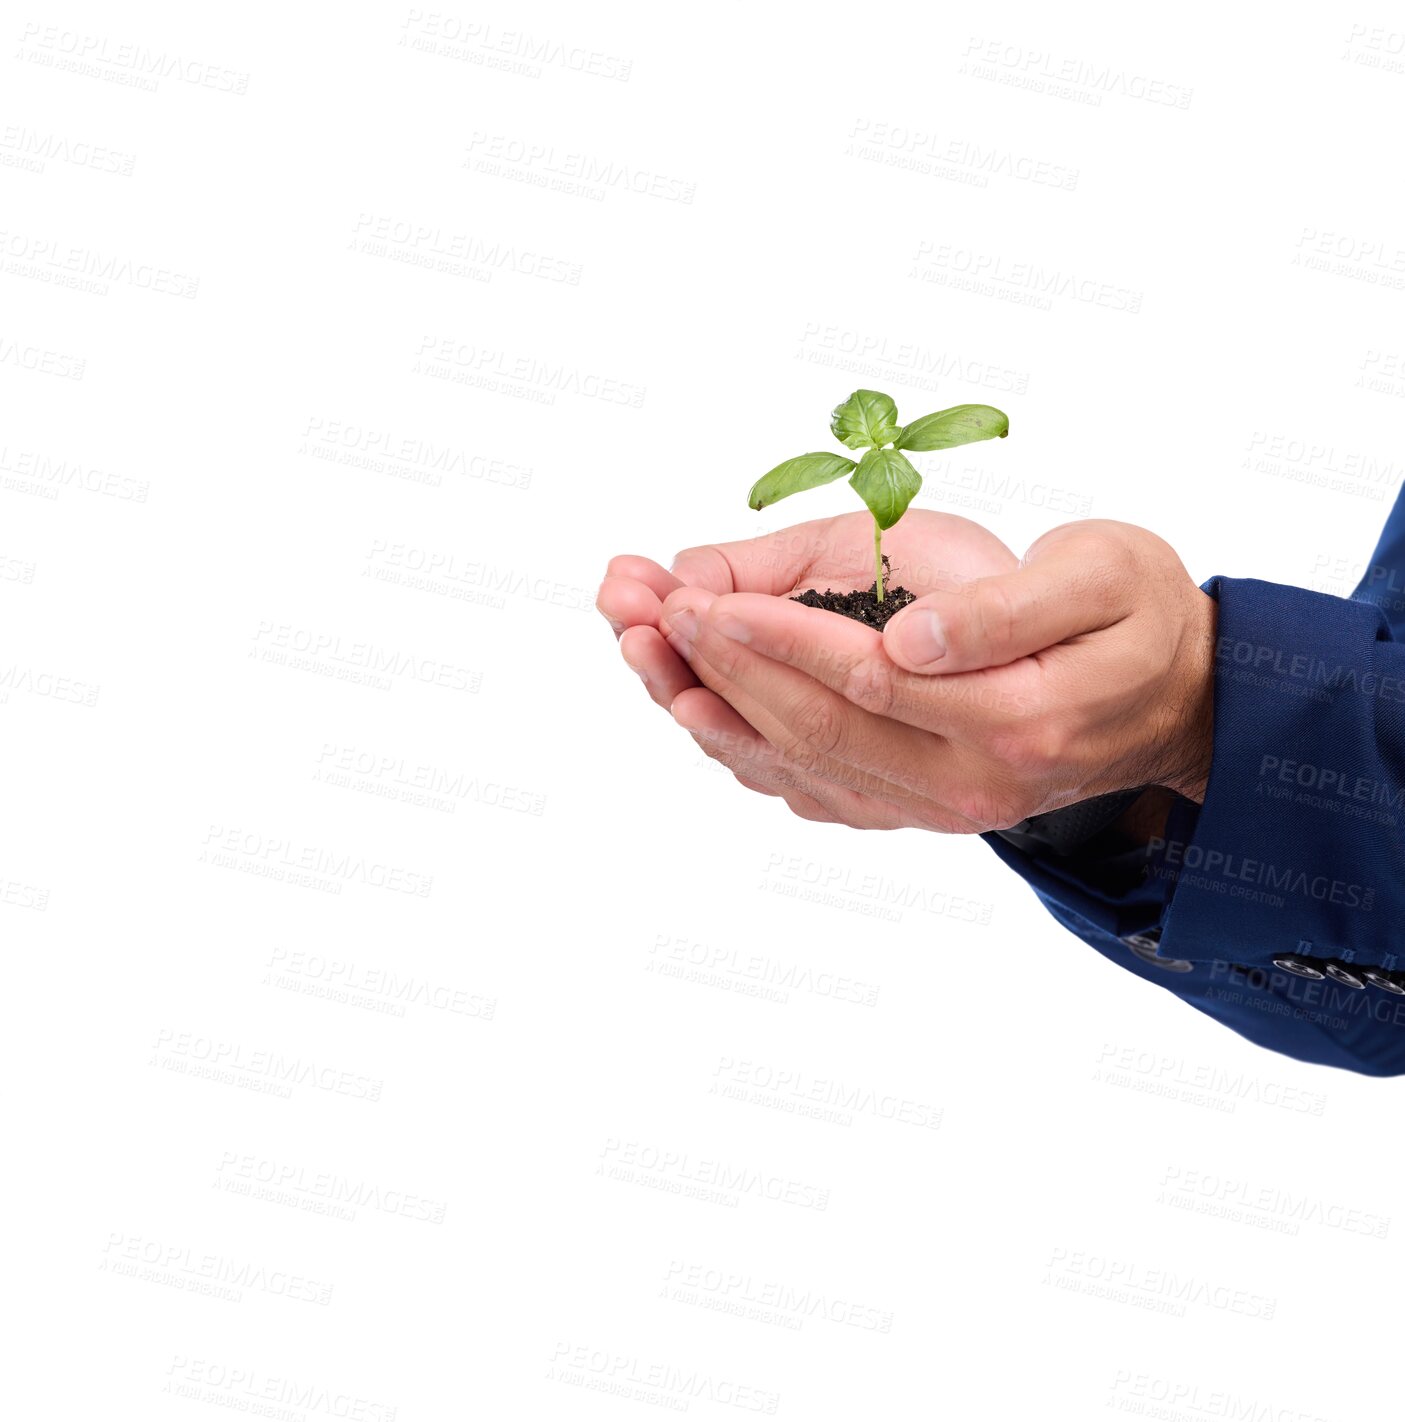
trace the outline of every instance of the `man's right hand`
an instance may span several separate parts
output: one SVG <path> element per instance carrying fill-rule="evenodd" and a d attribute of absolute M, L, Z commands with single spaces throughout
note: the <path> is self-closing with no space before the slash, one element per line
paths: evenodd
<path fill-rule="evenodd" d="M 762 793 L 783 796 L 796 813 L 812 819 L 898 823 L 890 809 L 856 791 L 835 791 L 785 763 L 777 751 L 726 700 L 705 688 L 659 630 L 664 600 L 684 588 L 695 589 L 704 600 L 741 591 L 783 598 L 811 588 L 845 591 L 873 584 L 872 518 L 858 512 L 797 525 L 756 539 L 690 548 L 677 555 L 671 572 L 648 558 L 626 554 L 611 559 L 596 604 L 615 630 L 623 658 L 643 680 L 649 695 L 714 755 L 719 743 L 727 748 L 729 767 L 744 786 Z M 959 590 L 978 579 L 1014 570 L 1016 556 L 988 530 L 958 515 L 910 509 L 900 524 L 884 535 L 884 550 L 891 564 L 891 586 L 904 586 L 920 597 L 930 592 Z"/>

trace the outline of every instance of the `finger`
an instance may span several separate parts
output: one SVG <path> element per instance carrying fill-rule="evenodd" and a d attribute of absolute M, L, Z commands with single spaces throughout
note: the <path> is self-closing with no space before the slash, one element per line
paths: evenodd
<path fill-rule="evenodd" d="M 883 632 L 886 651 L 895 664 L 915 672 L 961 672 L 1005 665 L 1068 640 L 1115 624 L 1130 612 L 1137 588 L 1130 544 L 1113 531 L 1123 526 L 1098 521 L 1065 526 L 1039 541 L 1016 571 L 975 580 L 962 589 L 931 592 L 894 616 Z"/>
<path fill-rule="evenodd" d="M 667 644 L 656 628 L 647 626 L 636 626 L 627 629 L 618 640 L 622 658 L 640 678 L 653 701 L 667 711 L 676 699 L 683 691 L 699 686 L 698 681 L 686 664 Z"/>
<path fill-rule="evenodd" d="M 660 602 L 681 585 L 680 581 L 655 561 L 639 555 L 616 555 L 607 566 L 607 575 L 629 578 L 644 585 L 653 592 Z"/>
<path fill-rule="evenodd" d="M 786 767 L 779 753 L 722 697 L 707 687 L 696 685 L 678 696 L 670 709 L 675 721 L 693 737 L 708 756 L 719 761 L 735 774 L 766 785 L 783 785 L 786 781 Z"/>
<path fill-rule="evenodd" d="M 830 790 L 821 782 L 796 769 L 727 702 L 709 688 L 698 686 L 679 696 L 672 707 L 673 719 L 692 735 L 706 755 L 728 768 L 741 784 L 766 794 L 807 801 L 821 808 Z M 826 818 L 838 819 L 839 815 L 826 813 Z"/>
<path fill-rule="evenodd" d="M 716 594 L 747 591 L 777 595 L 791 591 L 817 568 L 832 576 L 843 576 L 843 570 L 853 566 L 862 567 L 866 539 L 854 537 L 856 515 L 806 522 L 755 539 L 693 547 L 680 552 L 673 561 L 672 574 L 685 584 Z"/>
<path fill-rule="evenodd" d="M 911 672 L 894 664 L 886 652 L 884 635 L 858 622 L 787 599 L 735 593 L 711 601 L 706 612 L 706 628 L 764 657 L 802 672 L 874 716 L 949 738 L 966 739 L 977 726 L 986 735 L 998 735 L 1026 712 L 1023 698 L 1016 694 L 1025 676 L 1001 672 L 939 677 Z"/>
<path fill-rule="evenodd" d="M 657 625 L 662 600 L 651 588 L 637 579 L 608 573 L 597 591 L 596 607 L 609 622 L 619 638 L 627 628 L 641 625 L 653 627 Z"/>
<path fill-rule="evenodd" d="M 842 823 L 856 829 L 894 829 L 908 824 L 886 803 L 835 786 L 793 767 L 724 700 L 707 688 L 698 688 L 681 695 L 673 708 L 676 721 L 690 732 L 708 757 L 727 767 L 741 784 L 766 795 L 783 798 L 791 812 L 813 822 Z"/>
<path fill-rule="evenodd" d="M 770 787 L 767 793 L 778 793 L 771 780 L 782 765 L 779 755 L 734 708 L 712 690 L 696 684 L 677 697 L 670 709 L 675 722 L 693 737 L 705 754 L 723 764 L 737 776 Z"/>
<path fill-rule="evenodd" d="M 727 768 L 742 785 L 765 795 L 784 798 L 794 813 L 815 821 L 837 822 L 839 816 L 828 809 L 815 792 L 824 792 L 783 762 L 777 750 L 764 740 L 725 700 L 707 688 L 697 687 L 679 696 L 671 710 L 677 723 L 691 734 L 707 756 Z"/>
<path fill-rule="evenodd" d="M 845 823 L 877 817 L 881 827 L 915 826 L 943 832 L 972 833 L 980 827 L 977 820 L 951 804 L 952 773 L 969 776 L 972 757 L 905 723 L 877 716 L 849 703 L 807 675 L 760 655 L 713 631 L 710 609 L 723 600 L 695 588 L 684 588 L 666 598 L 659 625 L 668 642 L 703 684 L 722 696 L 809 782 L 805 788 L 830 806 Z M 833 615 L 787 602 L 783 605 L 846 625 Z M 784 600 L 756 597 L 745 599 L 775 606 Z M 881 814 L 864 806 L 869 800 L 885 807 Z M 941 760 L 949 750 L 951 771 Z"/>
<path fill-rule="evenodd" d="M 754 653 L 736 643 L 710 633 L 705 619 L 689 652 L 690 666 L 703 683 L 726 699 L 781 755 L 787 764 L 836 794 L 842 818 L 855 811 L 854 800 L 879 802 L 885 809 L 880 819 L 886 828 L 904 824 L 945 831 L 974 832 L 976 823 L 950 804 L 950 788 L 965 771 L 967 757 L 940 740 L 905 724 L 870 715 L 805 674 Z"/>

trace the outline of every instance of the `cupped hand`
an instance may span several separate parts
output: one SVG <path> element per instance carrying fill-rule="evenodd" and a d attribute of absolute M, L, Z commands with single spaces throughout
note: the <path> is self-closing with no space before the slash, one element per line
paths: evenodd
<path fill-rule="evenodd" d="M 666 600 L 690 588 L 706 599 L 745 592 L 780 600 L 810 588 L 845 590 L 873 583 L 872 520 L 864 512 L 800 524 L 755 539 L 689 548 L 674 558 L 672 572 L 647 558 L 627 554 L 611 559 L 596 604 L 614 629 L 625 661 L 639 674 L 654 702 L 669 710 L 711 756 L 725 762 L 747 788 L 784 796 L 793 810 L 804 817 L 875 827 L 921 824 L 934 828 L 925 807 L 895 806 L 886 795 L 869 795 L 864 781 L 837 786 L 791 763 L 730 704 L 714 692 L 669 642 L 660 626 Z M 966 518 L 934 511 L 910 509 L 901 523 L 884 535 L 884 551 L 890 561 L 889 586 L 904 586 L 917 595 L 962 588 L 976 580 L 1015 569 L 1015 555 L 989 531 Z M 829 622 L 843 623 L 831 613 L 815 613 Z"/>
<path fill-rule="evenodd" d="M 1036 542 L 1018 565 L 934 587 L 879 631 L 772 595 L 686 586 L 667 591 L 659 609 L 658 632 L 706 690 L 682 690 L 671 704 L 676 719 L 746 782 L 784 794 L 797 812 L 865 828 L 913 825 L 952 832 L 997 830 L 1082 799 L 1141 785 L 1162 785 L 1194 799 L 1202 799 L 1210 760 L 1215 602 L 1196 587 L 1170 546 L 1146 530 L 1103 520 L 1059 527 Z"/>

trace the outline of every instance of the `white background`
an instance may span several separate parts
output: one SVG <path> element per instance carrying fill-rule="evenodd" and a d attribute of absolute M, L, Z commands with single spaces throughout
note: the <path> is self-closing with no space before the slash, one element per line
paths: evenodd
<path fill-rule="evenodd" d="M 1401 1188 L 1396 1085 L 1301 1065 L 1250 1046 L 1066 936 L 980 842 L 813 826 L 740 789 L 646 700 L 590 605 L 607 557 L 762 532 L 745 492 L 780 457 L 828 445 L 826 413 L 857 384 L 889 390 L 906 417 L 972 399 L 1010 411 L 1009 440 L 922 459 L 925 503 L 981 518 L 1017 550 L 1070 516 L 1126 518 L 1166 535 L 1199 581 L 1220 571 L 1349 592 L 1401 478 L 1403 243 L 1394 161 L 1405 94 L 1405 36 L 1388 6 L 1094 8 L 762 5 L 461 7 L 83 5 L 12 11 L 0 80 L 0 530 L 3 927 L 12 1362 L 4 1412 L 28 1418 L 589 1418 L 765 1412 L 800 1419 L 1160 1416 L 1378 1419 L 1395 1384 Z M 859 1092 L 860 1106 L 806 1116 L 802 1102 Z M 793 516 L 848 508 L 839 483 Z"/>

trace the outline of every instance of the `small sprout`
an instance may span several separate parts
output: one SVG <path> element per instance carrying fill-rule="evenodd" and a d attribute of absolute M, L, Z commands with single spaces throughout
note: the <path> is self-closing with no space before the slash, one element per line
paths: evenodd
<path fill-rule="evenodd" d="M 900 450 L 920 453 L 1008 435 L 1009 417 L 991 406 L 966 404 L 927 415 L 900 427 L 894 400 L 879 391 L 857 390 L 831 413 L 831 431 L 849 449 L 865 451 L 857 461 L 824 451 L 790 458 L 763 475 L 750 490 L 749 506 L 757 511 L 794 493 L 828 484 L 849 473 L 849 481 L 874 518 L 875 584 L 878 602 L 884 600 L 881 534 L 899 521 L 922 485 L 921 475 Z"/>

